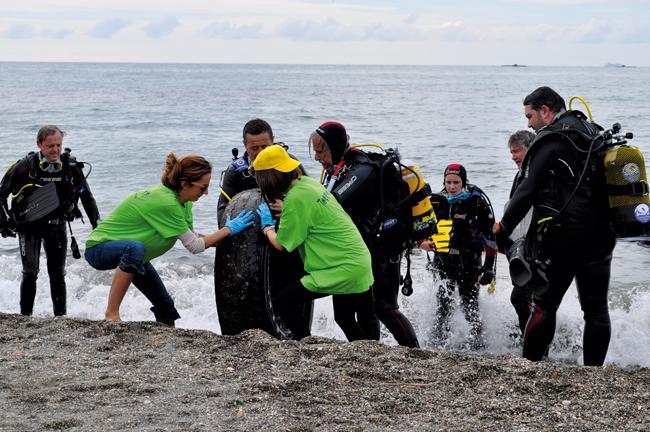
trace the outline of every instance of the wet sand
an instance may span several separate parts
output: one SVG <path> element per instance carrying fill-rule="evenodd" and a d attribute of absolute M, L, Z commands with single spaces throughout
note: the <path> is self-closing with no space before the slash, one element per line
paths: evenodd
<path fill-rule="evenodd" d="M 477 430 L 650 431 L 650 368 L 624 370 L 614 367 L 590 368 L 546 362 L 534 363 L 516 357 L 487 357 L 387 346 L 377 342 L 347 343 L 313 336 L 300 342 L 276 340 L 261 331 L 249 331 L 237 336 L 222 336 L 206 331 L 173 329 L 150 322 L 113 323 L 63 318 L 52 319 L 30 318 L 0 313 L 0 431 L 64 430 L 69 431 L 180 431 L 227 430 L 256 431 Z"/>

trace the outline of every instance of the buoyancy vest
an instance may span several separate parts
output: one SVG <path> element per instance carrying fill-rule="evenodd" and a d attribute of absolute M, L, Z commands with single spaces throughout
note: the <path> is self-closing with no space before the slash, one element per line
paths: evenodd
<path fill-rule="evenodd" d="M 430 188 L 424 181 L 418 171 L 417 166 L 402 163 L 396 149 L 384 149 L 380 152 L 367 152 L 353 147 L 345 153 L 343 163 L 338 165 L 332 176 L 324 177 L 324 184 L 329 185 L 334 180 L 334 186 L 329 188 L 350 215 L 365 239 L 374 257 L 381 259 L 393 258 L 408 248 L 413 241 L 429 237 L 435 230 L 436 219 L 428 199 Z"/>
<path fill-rule="evenodd" d="M 432 236 L 437 253 L 457 255 L 462 254 L 481 254 L 487 242 L 492 248 L 492 241 L 486 238 L 486 233 L 490 233 L 494 220 L 494 214 L 490 204 L 482 190 L 476 185 L 468 184 L 466 194 L 463 199 L 451 203 L 444 191 L 431 195 L 431 201 L 438 220 L 438 232 Z"/>
<path fill-rule="evenodd" d="M 538 174 L 544 176 L 539 190 L 535 197 L 534 206 L 533 224 L 552 219 L 554 225 L 589 231 L 608 225 L 608 210 L 603 161 L 604 150 L 596 141 L 602 128 L 594 123 L 589 123 L 581 111 L 566 111 L 552 123 L 541 130 L 533 142 L 522 163 L 522 170 L 528 177 L 530 164 L 543 146 L 554 145 L 554 150 L 548 171 Z"/>
<path fill-rule="evenodd" d="M 83 168 L 83 164 L 70 155 L 69 148 L 61 154 L 61 169 L 54 172 L 48 172 L 40 169 L 38 153 L 34 152 L 29 153 L 15 165 L 14 169 L 16 170 L 12 194 L 11 213 L 18 228 L 27 224 L 40 223 L 57 220 L 62 225 L 66 219 L 70 220 L 80 215 L 77 205 L 80 192 L 74 182 L 71 167 Z M 56 197 L 43 196 L 43 203 L 52 203 L 56 200 L 58 204 L 51 212 L 44 214 L 36 220 L 29 216 L 29 207 L 33 205 L 32 195 L 48 184 L 53 184 L 57 187 L 51 193 L 56 193 Z"/>

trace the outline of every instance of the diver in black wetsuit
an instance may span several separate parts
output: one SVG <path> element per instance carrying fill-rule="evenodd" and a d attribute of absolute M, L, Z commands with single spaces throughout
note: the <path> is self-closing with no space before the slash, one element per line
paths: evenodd
<path fill-rule="evenodd" d="M 269 123 L 262 119 L 257 118 L 249 121 L 245 124 L 242 132 L 245 151 L 243 155 L 235 158 L 223 173 L 221 178 L 220 191 L 218 202 L 217 211 L 218 223 L 221 223 L 223 214 L 228 204 L 235 195 L 246 190 L 254 189 L 258 187 L 254 177 L 249 170 L 258 154 L 267 147 L 274 144 L 282 145 L 287 150 L 287 146 L 283 142 L 274 143 L 274 137 L 272 129 Z M 273 203 L 269 205 L 275 213 L 279 213 L 280 208 L 275 208 Z M 302 172 L 306 175 L 304 167 L 300 165 Z M 236 148 L 232 150 L 236 154 Z M 293 155 L 290 156 L 295 159 Z"/>
<path fill-rule="evenodd" d="M 379 168 L 363 151 L 350 147 L 347 133 L 343 125 L 337 122 L 325 122 L 310 135 L 310 147 L 315 151 L 315 159 L 321 163 L 327 172 L 322 181 L 326 188 L 331 191 L 355 223 L 371 253 L 374 281 L 372 292 L 374 299 L 375 312 L 380 321 L 385 325 L 400 345 L 411 347 L 419 347 L 417 337 L 409 320 L 400 312 L 397 300 L 400 276 L 400 254 L 384 259 L 373 243 L 372 235 L 377 229 L 380 199 Z M 380 336 L 379 322 L 374 318 L 360 322 L 368 338 L 378 340 Z"/>
<path fill-rule="evenodd" d="M 457 288 L 465 316 L 470 326 L 469 342 L 473 349 L 483 348 L 482 326 L 478 302 L 480 285 L 489 285 L 495 281 L 496 245 L 491 228 L 494 224 L 494 214 L 488 198 L 477 186 L 468 183 L 466 170 L 461 164 L 450 164 L 445 168 L 443 180 L 444 188 L 440 194 L 432 194 L 431 199 L 435 213 L 439 221 L 446 220 L 451 224 L 450 238 L 444 247 L 434 248 L 435 241 L 425 241 L 419 246 L 428 251 L 435 249 L 434 266 L 439 275 L 441 283 L 438 289 L 437 297 L 438 303 L 435 337 L 439 342 L 446 338 L 450 330 L 449 325 L 453 292 Z M 485 251 L 485 259 L 483 263 L 482 256 Z"/>
<path fill-rule="evenodd" d="M 36 291 L 41 245 L 43 245 L 46 256 L 54 316 L 66 315 L 66 297 L 65 266 L 67 251 L 67 234 L 66 223 L 76 217 L 82 217 L 76 205 L 79 197 L 81 199 L 84 209 L 93 228 L 97 226 L 99 215 L 95 200 L 89 188 L 82 170 L 83 164 L 70 155 L 69 148 L 62 153 L 62 142 L 64 133 L 55 125 L 47 125 L 39 130 L 36 141 L 39 151 L 30 153 L 10 167 L 5 174 L 0 185 L 0 227 L 3 237 L 14 236 L 18 232 L 22 264 L 22 279 L 20 289 L 20 309 L 22 315 L 32 315 Z M 28 204 L 32 194 L 49 184 L 56 185 L 55 193 L 59 205 L 53 210 L 34 219 L 29 218 L 30 212 L 44 203 Z M 11 193 L 12 200 L 11 211 L 7 206 L 7 199 Z"/>
<path fill-rule="evenodd" d="M 608 205 L 602 163 L 590 150 L 593 137 L 598 134 L 598 129 L 578 111 L 565 111 L 565 101 L 549 87 L 540 87 L 524 99 L 524 109 L 529 126 L 539 133 L 527 154 L 522 165 L 523 177 L 507 207 L 502 219 L 494 228 L 501 251 L 508 247 L 508 235 L 533 206 L 533 220 L 526 239 L 526 252 L 533 267 L 544 272 L 548 282 L 546 289 L 538 289 L 533 295 L 533 308 L 525 330 L 523 356 L 534 361 L 541 360 L 553 339 L 556 323 L 556 312 L 571 282 L 575 279 L 585 323 L 583 342 L 584 365 L 598 366 L 603 364 L 607 353 L 611 330 L 607 299 L 612 253 L 616 240 L 608 216 Z"/>
<path fill-rule="evenodd" d="M 513 182 L 509 197 L 511 199 L 523 176 L 521 167 L 526 154 L 536 135 L 526 130 L 521 130 L 512 134 L 508 140 L 508 148 L 510 152 L 512 160 L 516 163 L 518 170 Z M 513 288 L 511 294 L 510 300 L 517 314 L 520 329 L 523 336 L 525 327 L 529 317 L 532 305 L 532 292 L 530 287 L 526 285 L 520 286 L 513 282 Z M 524 237 L 529 227 L 532 214 L 530 211 L 514 230 L 511 236 L 513 240 Z"/>
<path fill-rule="evenodd" d="M 261 119 L 254 119 L 247 122 L 243 129 L 243 142 L 245 149 L 244 154 L 234 159 L 224 172 L 221 179 L 221 186 L 217 209 L 218 221 L 221 223 L 223 213 L 230 200 L 237 194 L 243 191 L 256 188 L 258 187 L 254 177 L 250 174 L 248 169 L 252 164 L 257 155 L 265 148 L 273 144 L 274 137 L 270 124 Z"/>

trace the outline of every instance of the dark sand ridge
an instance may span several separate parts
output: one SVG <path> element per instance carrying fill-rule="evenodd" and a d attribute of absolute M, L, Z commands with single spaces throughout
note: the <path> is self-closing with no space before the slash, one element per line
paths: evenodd
<path fill-rule="evenodd" d="M 646 368 L 624 370 L 615 367 L 589 368 L 545 362 L 534 364 L 516 357 L 487 357 L 386 346 L 377 342 L 347 343 L 313 336 L 301 342 L 280 342 L 260 331 L 248 331 L 238 336 L 225 337 L 206 331 L 173 329 L 149 322 L 112 323 L 73 319 L 40 319 L 0 313 L 0 431 L 70 430 L 79 431 L 190 431 L 213 430 L 279 431 L 338 430 L 483 430 L 650 431 L 650 370 Z"/>

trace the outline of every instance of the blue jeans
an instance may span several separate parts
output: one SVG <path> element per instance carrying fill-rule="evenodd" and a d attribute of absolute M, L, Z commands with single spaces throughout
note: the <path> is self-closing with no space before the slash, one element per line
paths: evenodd
<path fill-rule="evenodd" d="M 92 246 L 85 251 L 85 259 L 95 270 L 110 270 L 118 267 L 123 271 L 134 275 L 133 284 L 154 305 L 151 309 L 157 321 L 169 325 L 173 325 L 175 320 L 180 318 L 172 299 L 155 269 L 149 262 L 144 263 L 145 248 L 141 242 L 129 240 L 109 241 Z"/>

